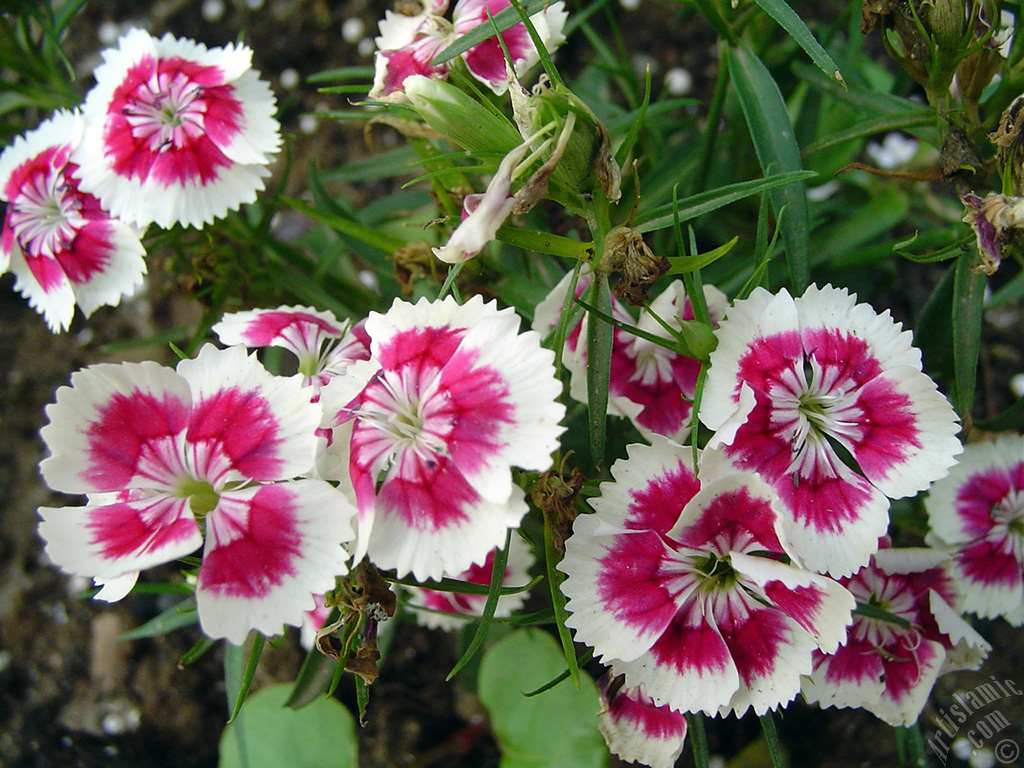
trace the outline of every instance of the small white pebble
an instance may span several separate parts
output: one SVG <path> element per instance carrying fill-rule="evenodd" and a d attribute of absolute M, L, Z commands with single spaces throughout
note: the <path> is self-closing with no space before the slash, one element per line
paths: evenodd
<path fill-rule="evenodd" d="M 807 188 L 806 193 L 807 199 L 812 202 L 820 202 L 828 199 L 836 193 L 840 188 L 839 181 L 833 180 L 814 187 Z"/>
<path fill-rule="evenodd" d="M 911 159 L 917 151 L 918 145 L 918 140 L 893 132 L 886 135 L 882 143 L 870 142 L 866 148 L 867 155 L 882 169 L 890 170 L 902 165 Z"/>
<path fill-rule="evenodd" d="M 954 739 L 951 745 L 951 751 L 955 757 L 963 761 L 967 761 L 970 757 L 974 749 L 970 742 L 964 736 Z"/>
<path fill-rule="evenodd" d="M 225 16 L 226 7 L 223 0 L 204 0 L 201 9 L 201 13 L 204 20 L 208 22 L 213 23 L 220 21 Z"/>
<path fill-rule="evenodd" d="M 691 73 L 687 70 L 681 67 L 674 67 L 665 72 L 664 81 L 666 90 L 673 96 L 681 96 L 690 92 L 693 85 L 693 79 Z"/>
<path fill-rule="evenodd" d="M 306 113 L 302 115 L 299 120 L 299 128 L 302 133 L 306 135 L 310 135 L 316 132 L 319 122 L 318 118 L 315 115 Z"/>
<path fill-rule="evenodd" d="M 996 764 L 996 757 L 994 751 L 988 747 L 984 747 L 971 754 L 967 761 L 970 768 L 993 768 Z"/>
<path fill-rule="evenodd" d="M 286 68 L 279 74 L 279 82 L 282 88 L 289 89 L 293 89 L 299 84 L 300 78 L 299 73 L 293 68 Z"/>
<path fill-rule="evenodd" d="M 6 651 L 0 651 L 0 673 L 7 669 L 10 665 L 12 661 L 12 656 L 10 652 Z"/>
<path fill-rule="evenodd" d="M 620 5 L 625 9 L 630 11 L 635 10 L 639 7 L 641 0 L 620 0 Z"/>
<path fill-rule="evenodd" d="M 264 5 L 264 0 L 245 0 L 245 3 L 248 8 L 254 10 L 260 9 Z"/>
<path fill-rule="evenodd" d="M 77 345 L 83 347 L 90 343 L 94 336 L 93 330 L 89 327 L 83 327 L 82 330 L 77 333 L 74 339 Z"/>
<path fill-rule="evenodd" d="M 343 22 L 341 29 L 342 37 L 344 41 L 350 44 L 355 44 L 361 40 L 364 36 L 365 30 L 365 23 L 360 17 L 350 17 Z"/>
<path fill-rule="evenodd" d="M 374 53 L 376 48 L 375 41 L 371 38 L 367 37 L 360 40 L 357 46 L 357 50 L 360 55 L 364 57 L 368 57 Z"/>
<path fill-rule="evenodd" d="M 97 38 L 104 46 L 112 46 L 117 40 L 120 35 L 120 26 L 115 22 L 107 20 L 101 23 L 97 30 Z"/>
<path fill-rule="evenodd" d="M 1024 373 L 1019 373 L 1012 377 L 1009 383 L 1009 387 L 1014 396 L 1018 398 L 1024 396 Z"/>
<path fill-rule="evenodd" d="M 376 274 L 370 270 L 361 270 L 358 274 L 359 281 L 366 287 L 376 292 L 379 292 L 379 281 Z"/>
<path fill-rule="evenodd" d="M 724 756 L 720 755 L 710 755 L 708 763 L 709 768 L 725 768 L 727 762 Z"/>

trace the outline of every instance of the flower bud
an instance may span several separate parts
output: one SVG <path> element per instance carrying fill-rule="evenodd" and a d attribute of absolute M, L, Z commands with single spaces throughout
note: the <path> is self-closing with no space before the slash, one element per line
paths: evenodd
<path fill-rule="evenodd" d="M 455 86 L 442 81 L 418 75 L 408 77 L 405 81 L 405 94 L 411 106 L 431 128 L 457 145 L 470 151 L 507 153 L 521 142 L 513 124 L 487 109 Z"/>

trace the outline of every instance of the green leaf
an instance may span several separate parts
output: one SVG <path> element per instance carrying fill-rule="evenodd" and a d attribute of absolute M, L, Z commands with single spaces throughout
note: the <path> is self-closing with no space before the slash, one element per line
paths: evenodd
<path fill-rule="evenodd" d="M 728 253 L 737 243 L 739 239 L 738 234 L 726 243 L 710 251 L 701 254 L 685 255 L 673 257 L 668 257 L 670 268 L 667 274 L 672 275 L 689 273 L 707 266 Z"/>
<path fill-rule="evenodd" d="M 958 258 L 955 270 L 953 304 L 954 365 L 956 386 L 956 407 L 965 428 L 969 425 L 974 396 L 984 300 L 985 276 L 971 271 L 975 258 L 973 251 L 967 251 Z"/>
<path fill-rule="evenodd" d="M 730 184 L 716 189 L 687 197 L 680 200 L 676 204 L 670 203 L 658 206 L 638 215 L 634 223 L 638 232 L 645 233 L 661 229 L 694 219 L 716 210 L 736 201 L 795 182 L 802 182 L 817 175 L 814 171 L 802 170 L 795 172 L 770 175 L 764 178 Z M 674 212 L 674 205 L 678 210 Z"/>
<path fill-rule="evenodd" d="M 299 213 L 326 225 L 342 234 L 359 240 L 389 255 L 407 244 L 403 241 L 383 234 L 358 222 L 320 210 L 309 203 L 298 199 L 282 195 L 280 199 Z"/>
<path fill-rule="evenodd" d="M 848 127 L 844 130 L 833 132 L 807 145 L 801 152 L 804 157 L 854 139 L 862 139 L 877 134 L 916 127 L 933 125 L 937 119 L 935 111 L 931 109 L 918 109 L 903 113 L 898 113 L 888 116 L 872 117 Z"/>
<path fill-rule="evenodd" d="M 529 699 L 523 693 L 536 689 L 565 670 L 565 661 L 554 640 L 547 634 L 537 630 L 524 629 L 515 631 L 487 651 L 481 664 L 478 689 L 481 701 L 489 710 L 493 729 L 502 752 L 501 768 L 598 768 L 607 764 L 607 751 L 597 726 L 597 713 L 601 706 L 595 684 L 588 676 L 581 676 L 579 690 L 563 684 Z"/>
<path fill-rule="evenodd" d="M 257 632 L 252 634 L 247 653 L 245 644 L 237 647 L 230 642 L 225 644 L 224 658 L 225 686 L 230 714 L 229 722 L 234 721 L 241 709 L 254 676 L 265 641 L 263 635 Z"/>
<path fill-rule="evenodd" d="M 285 703 L 291 687 L 287 684 L 279 684 L 262 689 L 247 700 L 237 720 L 226 727 L 221 738 L 218 768 L 358 768 L 356 731 L 353 717 L 343 705 L 333 699 L 319 698 L 299 710 L 289 709 Z"/>
<path fill-rule="evenodd" d="M 614 327 L 599 316 L 590 316 L 587 325 L 587 398 L 590 445 L 592 462 L 599 467 L 604 461 L 611 361 Z M 589 303 L 605 316 L 612 316 L 611 297 L 607 273 L 597 272 L 592 280 Z"/>
<path fill-rule="evenodd" d="M 729 50 L 730 70 L 761 168 L 764 173 L 796 171 L 802 168 L 800 153 L 782 95 L 772 76 L 759 58 L 743 45 Z M 809 246 L 809 219 L 805 185 L 801 181 L 770 190 L 769 195 L 777 218 L 784 207 L 786 215 L 781 217 L 780 224 L 795 295 L 802 295 L 810 283 Z"/>
<path fill-rule="evenodd" d="M 181 602 L 140 626 L 119 636 L 119 640 L 129 640 L 161 635 L 198 622 L 198 616 L 194 597 L 189 597 Z"/>
<path fill-rule="evenodd" d="M 464 653 L 447 676 L 446 680 L 452 679 L 459 671 L 465 667 L 483 644 L 487 634 L 496 609 L 501 586 L 505 573 L 512 532 L 510 528 L 503 548 L 495 550 L 488 596 L 471 642 Z"/>
<path fill-rule="evenodd" d="M 1005 410 L 996 416 L 988 419 L 979 419 L 974 421 L 974 426 L 979 429 L 995 432 L 1008 431 L 1024 431 L 1024 397 L 1020 397 Z"/>
<path fill-rule="evenodd" d="M 754 0 L 758 5 L 782 27 L 805 52 L 826 76 L 845 86 L 845 82 L 835 62 L 818 42 L 804 23 L 784 0 Z"/>

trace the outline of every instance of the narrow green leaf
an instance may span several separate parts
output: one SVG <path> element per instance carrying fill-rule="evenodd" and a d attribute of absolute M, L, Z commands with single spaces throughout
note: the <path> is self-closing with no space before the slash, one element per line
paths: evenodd
<path fill-rule="evenodd" d="M 1024 431 L 1024 397 L 1020 397 L 1005 410 L 996 416 L 988 419 L 978 419 L 974 421 L 974 426 L 979 429 L 992 432 L 1013 431 L 1019 432 Z"/>
<path fill-rule="evenodd" d="M 298 212 L 343 234 L 361 241 L 387 254 L 391 254 L 405 245 L 405 241 L 381 233 L 358 222 L 322 211 L 305 201 L 282 195 L 280 200 Z"/>
<path fill-rule="evenodd" d="M 552 688 L 571 677 L 571 669 L 567 669 L 556 677 L 535 690 L 524 693 L 525 697 L 531 697 L 539 695 Z M 574 663 L 571 667 L 578 670 L 580 664 L 585 664 L 590 661 L 593 656 L 594 650 L 588 647 L 578 659 L 573 655 Z M 579 682 L 577 678 L 575 681 L 577 690 L 579 687 Z"/>
<path fill-rule="evenodd" d="M 240 646 L 236 646 L 229 642 L 225 644 L 224 658 L 225 686 L 230 716 L 228 722 L 234 721 L 242 707 L 254 675 L 266 640 L 259 632 L 252 632 L 250 641 Z M 245 651 L 248 643 L 248 652 Z"/>
<path fill-rule="evenodd" d="M 497 230 L 496 239 L 502 242 L 536 252 L 577 259 L 582 259 L 592 253 L 593 247 L 593 242 L 582 242 L 550 233 L 507 226 L 502 226 Z"/>
<path fill-rule="evenodd" d="M 644 92 L 642 102 L 630 124 L 629 130 L 626 136 L 615 155 L 615 159 L 620 168 L 624 166 L 634 145 L 639 137 L 640 132 L 643 126 L 650 100 L 652 84 L 650 68 L 645 71 Z"/>
<path fill-rule="evenodd" d="M 129 640 L 162 635 L 181 628 L 198 622 L 198 616 L 194 597 L 189 597 L 181 602 L 141 625 L 120 635 L 119 640 Z"/>
<path fill-rule="evenodd" d="M 802 182 L 817 175 L 814 171 L 802 170 L 796 172 L 776 174 L 764 178 L 730 184 L 719 188 L 687 197 L 678 201 L 677 213 L 671 203 L 661 205 L 639 214 L 635 220 L 635 227 L 639 232 L 644 233 L 666 228 L 678 222 L 685 222 L 699 217 L 742 199 L 797 182 Z"/>
<path fill-rule="evenodd" d="M 217 641 L 204 635 L 179 659 L 178 666 L 180 668 L 184 667 L 194 662 L 200 658 L 217 644 Z"/>
<path fill-rule="evenodd" d="M 705 716 L 700 713 L 685 713 L 687 724 L 687 735 L 690 741 L 693 753 L 695 768 L 710 768 L 710 754 L 708 746 L 705 724 Z"/>
<path fill-rule="evenodd" d="M 745 46 L 741 45 L 729 50 L 730 70 L 761 168 L 764 174 L 801 170 L 801 158 L 794 131 L 786 110 L 786 106 L 778 87 L 768 70 L 756 55 Z M 780 220 L 794 294 L 802 295 L 810 283 L 809 244 L 809 218 L 805 186 L 803 182 L 796 182 L 773 189 L 769 193 L 777 218 L 784 207 L 787 214 Z"/>
<path fill-rule="evenodd" d="M 494 30 L 504 31 L 521 22 L 517 10 L 509 6 L 493 16 L 493 24 L 481 24 L 455 40 L 434 57 L 430 65 L 435 66 L 447 62 L 487 39 L 495 35 Z M 531 15 L 542 10 L 550 4 L 550 0 L 524 0 L 520 4 L 522 10 Z"/>
<path fill-rule="evenodd" d="M 782 27 L 805 52 L 824 74 L 831 79 L 845 86 L 846 84 L 837 65 L 816 39 L 801 19 L 784 0 L 754 0 L 758 5 Z"/>
<path fill-rule="evenodd" d="M 604 459 L 612 347 L 614 327 L 599 316 L 590 316 L 587 325 L 587 384 L 589 437 L 592 460 L 595 465 L 600 466 Z M 590 289 L 590 305 L 605 316 L 612 316 L 611 297 L 607 273 L 597 272 L 593 277 Z"/>
<path fill-rule="evenodd" d="M 314 647 L 307 654 L 297 676 L 293 682 L 291 692 L 286 700 L 285 705 L 293 709 L 298 709 L 323 695 L 326 691 L 333 673 L 327 657 Z M 335 664 L 344 664 L 339 661 Z"/>
<path fill-rule="evenodd" d="M 768 749 L 773 768 L 784 768 L 781 745 L 774 722 L 774 718 L 771 709 L 760 716 L 760 720 Z"/>
<path fill-rule="evenodd" d="M 567 577 L 555 568 L 560 560 L 560 554 L 554 544 L 554 528 L 551 518 L 552 512 L 546 508 L 543 512 L 543 533 L 546 575 L 549 587 L 553 611 L 555 615 L 557 631 L 567 665 L 566 673 L 571 677 L 575 688 L 580 689 L 579 670 L 571 634 L 566 624 L 568 614 L 565 608 L 566 598 L 559 587 Z"/>
<path fill-rule="evenodd" d="M 669 275 L 686 274 L 702 268 L 712 263 L 728 253 L 738 243 L 739 235 L 719 247 L 702 254 L 686 255 L 667 258 L 670 264 Z"/>
<path fill-rule="evenodd" d="M 857 602 L 854 611 L 855 614 L 897 625 L 904 628 L 909 628 L 912 626 L 910 622 L 902 617 L 896 615 L 869 603 Z"/>
<path fill-rule="evenodd" d="M 510 528 L 504 547 L 495 551 L 488 596 L 472 640 L 464 653 L 447 676 L 445 680 L 451 680 L 473 657 L 482 645 L 486 637 L 497 606 L 500 588 L 504 577 L 512 532 Z"/>
<path fill-rule="evenodd" d="M 894 727 L 897 744 L 897 751 L 901 764 L 914 768 L 928 768 L 928 762 L 926 750 L 919 723 L 905 727 Z"/>
<path fill-rule="evenodd" d="M 922 126 L 934 125 L 937 118 L 934 109 L 918 109 L 903 113 L 897 113 L 890 116 L 871 117 L 837 132 L 832 132 L 809 144 L 800 153 L 805 157 L 828 148 L 856 139 L 863 139 L 873 135 Z"/>
<path fill-rule="evenodd" d="M 958 258 L 955 269 L 953 304 L 954 367 L 955 373 L 957 410 L 965 428 L 969 427 L 974 396 L 984 302 L 985 276 L 970 270 L 976 258 L 973 251 L 966 251 Z"/>

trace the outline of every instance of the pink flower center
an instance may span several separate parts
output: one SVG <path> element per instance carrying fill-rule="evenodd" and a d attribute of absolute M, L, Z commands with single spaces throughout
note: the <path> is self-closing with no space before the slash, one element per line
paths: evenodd
<path fill-rule="evenodd" d="M 179 69 L 154 73 L 147 81 L 139 84 L 132 94 L 127 97 L 127 103 L 122 110 L 134 137 L 141 142 L 148 140 L 150 151 L 159 152 L 172 148 L 178 148 L 202 134 L 206 104 L 202 97 L 204 88 Z"/>
<path fill-rule="evenodd" d="M 23 252 L 30 255 L 50 257 L 68 250 L 78 231 L 85 225 L 86 221 L 81 214 L 82 204 L 81 196 L 64 174 L 48 166 L 28 175 L 16 198 L 11 202 L 8 211 L 7 222 Z"/>

